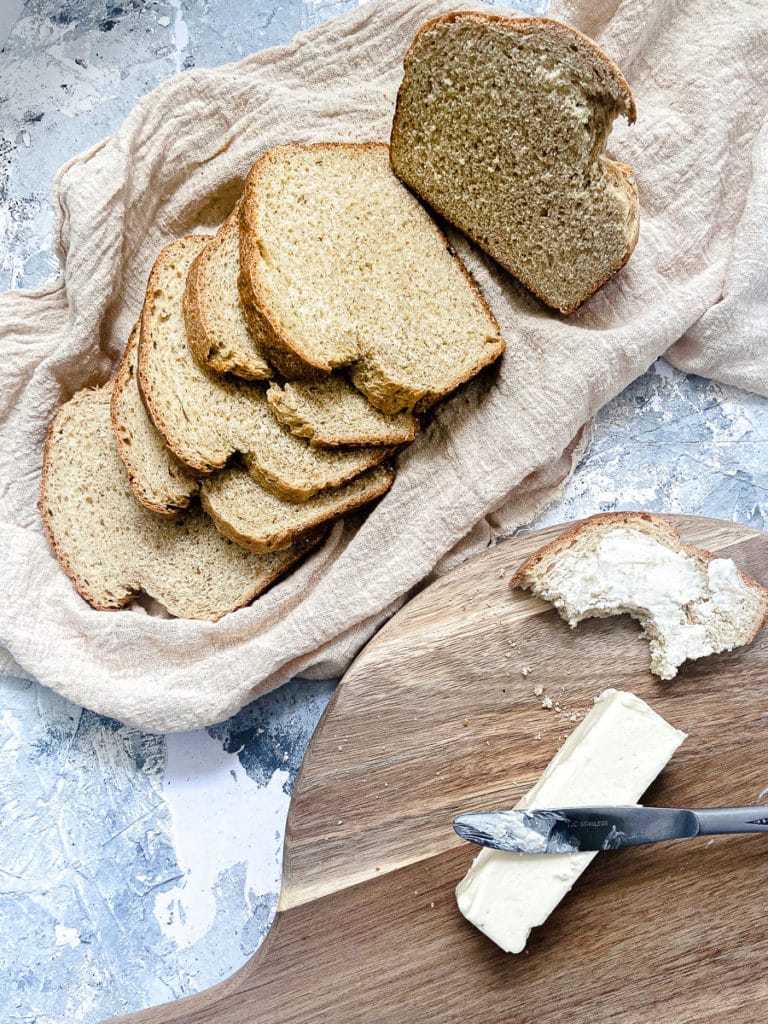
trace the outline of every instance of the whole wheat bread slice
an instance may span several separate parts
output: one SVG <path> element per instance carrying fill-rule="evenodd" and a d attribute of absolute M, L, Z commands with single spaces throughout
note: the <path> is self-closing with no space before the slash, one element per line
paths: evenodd
<path fill-rule="evenodd" d="M 333 448 L 343 446 L 370 445 L 399 445 L 412 441 L 418 430 L 418 420 L 413 414 L 406 412 L 389 415 L 380 412 L 358 391 L 343 379 L 334 375 L 319 382 L 288 382 L 284 384 L 272 383 L 267 390 L 267 400 L 278 421 L 290 430 L 295 436 L 307 439 L 311 446 Z"/>
<path fill-rule="evenodd" d="M 738 571 L 732 561 L 702 549 L 682 544 L 679 533 L 661 517 L 644 512 L 598 514 L 569 530 L 526 560 L 511 579 L 511 586 L 523 588 L 552 603 L 572 627 L 585 618 L 628 614 L 640 621 L 643 633 L 650 640 L 651 670 L 662 679 L 672 679 L 683 661 L 733 649 L 751 642 L 768 620 L 768 591 L 760 583 Z"/>
<path fill-rule="evenodd" d="M 60 411 L 50 427 L 45 447 L 39 508 L 48 539 L 56 555 L 78 592 L 97 609 L 119 609 L 141 591 L 155 598 L 174 616 L 215 621 L 225 614 L 249 603 L 309 550 L 317 536 L 272 555 L 255 555 L 222 536 L 208 516 L 197 507 L 175 522 L 156 515 L 137 502 L 118 454 L 111 423 L 112 381 L 102 389 L 79 391 Z"/>
<path fill-rule="evenodd" d="M 405 57 L 405 73 L 398 97 L 391 138 L 391 156 L 394 172 L 448 221 L 461 229 L 545 302 L 567 314 L 575 310 L 627 261 L 637 240 L 639 220 L 637 192 L 630 167 L 605 157 L 606 138 L 617 115 L 635 121 L 635 106 L 628 85 L 616 67 L 589 38 L 557 22 L 538 18 L 513 18 L 462 11 L 436 18 L 419 29 Z"/>
<path fill-rule="evenodd" d="M 337 518 L 379 497 L 391 484 L 394 475 L 390 469 L 378 467 L 340 487 L 323 491 L 304 503 L 295 503 L 281 499 L 258 483 L 240 465 L 216 472 L 204 479 L 189 475 L 180 488 L 175 476 L 179 463 L 166 446 L 142 405 L 135 373 L 125 373 L 126 367 L 135 367 L 136 343 L 135 332 L 131 337 L 112 395 L 111 405 L 113 428 L 116 407 L 121 410 L 121 426 L 115 430 L 119 451 L 128 471 L 129 484 L 140 502 L 153 511 L 177 508 L 200 490 L 203 506 L 209 510 L 217 526 L 224 535 L 255 552 L 267 552 L 285 549 L 305 539 L 310 542 L 312 533 Z M 126 423 L 130 431 L 130 443 L 126 444 Z"/>
<path fill-rule="evenodd" d="M 182 510 L 187 508 L 199 488 L 199 477 L 180 462 L 168 449 L 149 416 L 140 395 L 137 379 L 139 328 L 138 322 L 130 335 L 112 390 L 111 416 L 117 444 L 117 451 L 127 471 L 130 485 L 137 499 L 147 508 L 159 515 L 174 517 Z"/>
<path fill-rule="evenodd" d="M 182 311 L 183 284 L 192 262 L 208 242 L 208 236 L 188 236 L 168 245 L 161 253 L 151 272 L 141 319 L 138 374 L 139 386 L 148 412 L 170 450 L 186 467 L 203 474 L 224 466 L 231 456 L 240 451 L 253 478 L 288 501 L 304 501 L 320 490 L 337 487 L 384 460 L 390 453 L 386 447 L 372 447 L 334 451 L 314 449 L 277 422 L 267 403 L 264 385 L 211 377 L 194 360 L 187 339 Z"/>
<path fill-rule="evenodd" d="M 424 410 L 500 356 L 504 347 L 496 322 L 461 260 L 418 200 L 392 175 L 386 144 L 324 144 L 279 146 L 260 158 L 248 174 L 241 209 L 241 283 L 266 357 L 288 378 L 349 366 L 350 380 L 376 408 L 391 415 L 403 410 Z"/>
<path fill-rule="evenodd" d="M 275 375 L 249 329 L 238 290 L 239 262 L 239 203 L 214 237 L 204 247 L 192 263 L 187 277 L 183 300 L 183 310 L 189 344 L 193 354 L 203 369 L 220 374 L 230 372 L 245 379 L 268 380 Z"/>
<path fill-rule="evenodd" d="M 393 483 L 394 472 L 386 466 L 377 466 L 341 487 L 317 494 L 304 503 L 289 503 L 262 488 L 246 473 L 236 468 L 227 468 L 204 480 L 201 486 L 201 503 L 224 536 L 255 552 L 265 552 L 279 549 L 303 537 L 320 526 L 358 509 L 383 495 Z"/>

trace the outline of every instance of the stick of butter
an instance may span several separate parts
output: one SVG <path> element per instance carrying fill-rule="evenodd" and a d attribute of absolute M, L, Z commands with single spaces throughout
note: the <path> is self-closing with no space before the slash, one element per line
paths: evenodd
<path fill-rule="evenodd" d="M 597 699 L 595 706 L 565 742 L 536 784 L 516 806 L 520 809 L 554 809 L 565 806 L 622 805 L 636 803 L 687 735 L 674 728 L 633 693 L 608 689 Z M 559 854 L 518 854 L 483 848 L 456 889 L 458 908 L 466 918 L 506 952 L 522 952 L 531 929 L 544 923 L 597 853 Z"/>

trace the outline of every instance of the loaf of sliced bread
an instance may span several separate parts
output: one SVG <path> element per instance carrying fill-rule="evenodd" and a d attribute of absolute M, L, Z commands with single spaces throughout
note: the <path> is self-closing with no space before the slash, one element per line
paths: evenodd
<path fill-rule="evenodd" d="M 398 97 L 391 138 L 391 156 L 394 172 L 432 207 L 469 236 L 546 303 L 568 314 L 573 311 L 627 262 L 637 240 L 639 220 L 637 190 L 629 167 L 605 157 L 606 139 L 618 114 L 635 121 L 635 105 L 626 81 L 611 60 L 588 38 L 558 22 L 539 18 L 513 18 L 462 11 L 438 17 L 421 27 L 406 55 L 404 77 Z"/>
<path fill-rule="evenodd" d="M 267 390 L 267 400 L 274 415 L 294 435 L 308 440 L 311 446 L 332 448 L 344 446 L 371 445 L 397 445 L 412 442 L 418 429 L 418 419 L 407 411 L 388 416 L 375 408 L 363 395 L 342 378 L 333 375 L 320 382 L 288 382 L 284 384 L 272 383 Z"/>
<path fill-rule="evenodd" d="M 182 310 L 184 283 L 191 264 L 209 240 L 206 236 L 187 236 L 164 248 L 151 272 L 141 319 L 138 380 L 148 412 L 170 450 L 186 467 L 203 474 L 223 466 L 236 451 L 242 453 L 249 472 L 259 483 L 289 501 L 304 501 L 320 490 L 339 486 L 387 458 L 390 452 L 387 447 L 363 447 L 353 450 L 332 451 L 313 448 L 279 424 L 270 410 L 263 385 L 213 377 L 198 367 L 188 344 Z"/>
<path fill-rule="evenodd" d="M 117 444 L 117 451 L 127 471 L 129 483 L 137 499 L 147 508 L 159 515 L 173 517 L 188 506 L 199 488 L 199 477 L 180 462 L 168 449 L 149 416 L 140 395 L 137 382 L 139 323 L 131 333 L 112 389 L 111 416 Z"/>
<path fill-rule="evenodd" d="M 245 472 L 236 468 L 227 468 L 204 480 L 201 486 L 201 503 L 223 535 L 254 552 L 266 552 L 280 549 L 331 521 L 357 509 L 380 497 L 389 489 L 394 478 L 394 472 L 386 466 L 378 466 L 342 486 L 316 495 L 302 503 L 287 502 L 261 487 Z"/>
<path fill-rule="evenodd" d="M 269 360 L 289 379 L 303 374 L 349 367 L 350 379 L 375 407 L 389 415 L 405 410 L 422 411 L 499 357 L 505 347 L 495 320 L 459 257 L 428 213 L 391 172 L 386 144 L 322 144 L 281 146 L 267 152 L 249 171 L 241 207 L 241 284 L 260 331 L 258 340 Z"/>
<path fill-rule="evenodd" d="M 208 242 L 192 263 L 186 281 L 183 299 L 183 311 L 189 345 L 194 356 L 203 369 L 216 373 L 232 373 L 245 379 L 268 380 L 275 375 L 249 329 L 238 289 L 239 263 L 239 203 L 212 240 Z"/>
<path fill-rule="evenodd" d="M 677 531 L 661 517 L 645 512 L 599 514 L 572 528 L 529 558 L 516 572 L 510 586 L 523 588 L 553 604 L 572 627 L 585 618 L 627 614 L 637 619 L 650 642 L 651 670 L 662 679 L 672 679 L 683 661 L 733 649 L 751 642 L 768 619 L 768 591 L 759 583 L 739 571 L 732 560 L 683 543 Z"/>
<path fill-rule="evenodd" d="M 45 448 L 39 508 L 50 545 L 80 594 L 97 609 L 120 608 L 141 591 L 155 598 L 174 616 L 215 621 L 225 614 L 249 603 L 309 550 L 317 535 L 275 554 L 255 555 L 221 535 L 207 515 L 197 507 L 175 521 L 155 515 L 137 502 L 117 450 L 111 422 L 112 381 L 102 389 L 81 391 L 59 411 L 49 430 Z"/>

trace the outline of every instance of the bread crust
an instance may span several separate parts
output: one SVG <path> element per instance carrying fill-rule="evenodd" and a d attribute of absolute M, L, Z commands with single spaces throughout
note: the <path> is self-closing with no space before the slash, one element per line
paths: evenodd
<path fill-rule="evenodd" d="M 208 272 L 210 263 L 226 240 L 227 233 L 234 228 L 239 230 L 240 200 L 218 231 L 193 261 L 188 273 L 183 298 L 183 312 L 188 341 L 194 357 L 203 370 L 220 374 L 231 373 L 248 380 L 268 380 L 274 378 L 274 373 L 269 366 L 259 366 L 259 359 L 249 362 L 230 356 L 225 356 L 219 353 L 216 341 L 211 335 L 208 320 L 206 303 L 201 293 L 201 286 Z M 254 338 L 254 356 L 258 356 L 257 343 Z M 250 327 L 248 319 L 244 317 L 246 324 Z"/>
<path fill-rule="evenodd" d="M 162 517 L 176 520 L 189 506 L 193 497 L 193 492 L 173 504 L 162 505 L 152 500 L 142 482 L 141 475 L 133 458 L 133 449 L 129 441 L 127 431 L 120 418 L 119 401 L 122 393 L 129 385 L 131 374 L 131 363 L 132 347 L 138 344 L 138 336 L 140 332 L 140 321 L 133 328 L 114 379 L 110 404 L 110 416 L 119 456 L 125 467 L 129 483 L 138 501 L 149 510 Z M 138 401 L 143 401 L 140 391 L 137 386 Z"/>
<path fill-rule="evenodd" d="M 208 474 L 226 463 L 226 458 L 218 462 L 212 464 L 183 449 L 175 443 L 172 432 L 164 420 L 162 410 L 153 398 L 151 385 L 149 381 L 148 351 L 152 341 L 152 319 L 155 303 L 155 293 L 158 288 L 165 261 L 172 250 L 182 241 L 195 245 L 204 245 L 214 236 L 204 235 L 188 235 L 165 246 L 154 263 L 148 281 L 145 298 L 140 317 L 140 326 L 138 368 L 138 384 L 142 399 L 153 422 L 169 450 L 187 467 L 202 474 Z"/>
<path fill-rule="evenodd" d="M 271 308 L 259 271 L 261 256 L 255 236 L 261 192 L 259 181 L 269 163 L 280 151 L 294 149 L 319 151 L 348 150 L 389 151 L 388 143 L 369 141 L 360 143 L 336 142 L 321 142 L 310 144 L 293 143 L 268 150 L 256 162 L 247 176 L 241 207 L 241 224 L 240 243 L 241 271 L 239 285 L 243 302 L 252 320 L 252 330 L 260 332 L 259 336 L 268 358 L 287 380 L 317 380 L 338 368 L 298 348 L 279 322 L 279 318 Z M 439 226 L 433 221 L 433 227 L 437 237 L 452 257 L 491 322 L 496 333 L 492 344 L 487 345 L 488 352 L 467 373 L 458 373 L 443 390 L 410 395 L 405 405 L 403 396 L 394 385 L 389 387 L 383 383 L 378 390 L 365 393 L 372 405 L 384 413 L 393 414 L 408 408 L 415 413 L 423 412 L 500 357 L 506 347 L 494 315 L 475 281 Z M 364 357 L 345 365 L 353 368 L 364 361 Z"/>
<path fill-rule="evenodd" d="M 561 535 L 532 554 L 517 569 L 508 583 L 511 589 L 526 589 L 529 584 L 531 575 L 545 558 L 556 555 L 570 547 L 573 542 L 594 528 L 618 526 L 641 529 L 648 534 L 663 534 L 667 542 L 684 553 L 708 562 L 725 556 L 691 545 L 684 544 L 679 532 L 663 516 L 645 511 L 626 511 L 596 514 L 566 529 Z M 763 615 L 745 643 L 751 642 L 768 622 L 768 590 L 758 581 L 737 568 L 738 573 L 743 582 L 760 596 L 763 604 Z"/>
<path fill-rule="evenodd" d="M 422 36 L 439 25 L 467 22 L 482 25 L 499 25 L 525 35 L 533 29 L 557 36 L 565 36 L 576 40 L 601 62 L 601 67 L 618 85 L 624 101 L 624 109 L 620 111 L 631 126 L 636 120 L 636 105 L 627 81 L 615 63 L 588 37 L 576 29 L 549 18 L 526 17 L 514 18 L 498 14 L 467 11 L 456 11 L 430 19 L 418 29 L 404 57 L 404 78 L 398 90 L 390 142 L 390 166 L 398 178 L 398 154 L 402 151 L 401 130 L 401 101 L 407 75 Z M 628 240 L 625 253 L 617 265 L 601 277 L 591 290 L 577 301 L 566 306 L 554 306 L 536 287 L 531 281 L 510 266 L 496 254 L 489 253 L 496 262 L 511 274 L 542 302 L 566 316 L 575 312 L 626 265 L 637 243 L 639 236 L 638 195 L 633 169 L 627 164 L 612 160 L 602 153 L 601 160 L 625 181 L 634 200 L 635 214 L 632 234 Z M 482 249 L 486 251 L 482 241 L 470 227 L 453 220 L 451 213 L 445 206 L 430 202 L 431 209 L 457 227 Z"/>

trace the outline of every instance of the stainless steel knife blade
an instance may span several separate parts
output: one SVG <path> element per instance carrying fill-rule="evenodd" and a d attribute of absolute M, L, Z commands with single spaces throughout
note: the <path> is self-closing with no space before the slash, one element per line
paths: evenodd
<path fill-rule="evenodd" d="M 517 810 L 461 814 L 453 821 L 456 834 L 467 841 L 499 850 L 529 854 L 554 854 L 616 850 L 621 848 L 701 835 L 754 832 L 768 832 L 768 806 L 691 810 L 633 806 Z"/>

